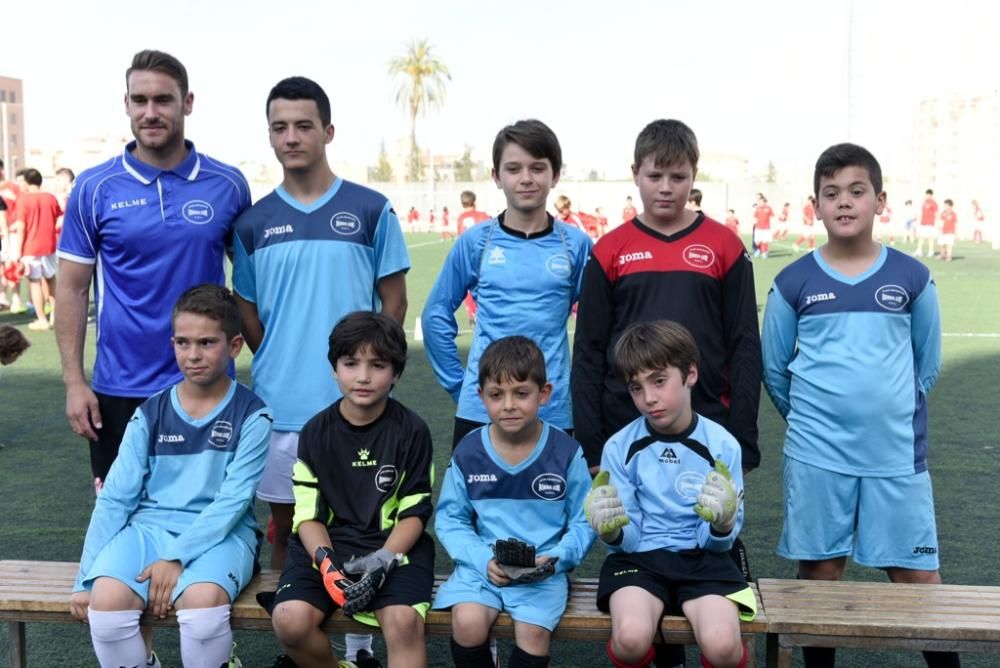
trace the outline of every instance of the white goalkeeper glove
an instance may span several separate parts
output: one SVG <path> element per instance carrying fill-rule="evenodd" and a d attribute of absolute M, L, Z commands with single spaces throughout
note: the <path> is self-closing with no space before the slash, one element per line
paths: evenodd
<path fill-rule="evenodd" d="M 715 469 L 708 474 L 698 496 L 694 510 L 701 518 L 710 523 L 712 528 L 717 534 L 724 535 L 730 533 L 736 522 L 738 511 L 743 499 L 742 492 L 738 492 L 733 482 L 731 474 L 726 465 L 720 459 L 715 460 Z"/>
<path fill-rule="evenodd" d="M 584 505 L 585 514 L 594 531 L 607 543 L 612 543 L 617 540 L 621 532 L 621 527 L 630 523 L 617 490 L 613 485 L 609 484 L 610 474 L 606 471 L 600 471 L 593 481 L 591 490 L 586 497 Z"/>

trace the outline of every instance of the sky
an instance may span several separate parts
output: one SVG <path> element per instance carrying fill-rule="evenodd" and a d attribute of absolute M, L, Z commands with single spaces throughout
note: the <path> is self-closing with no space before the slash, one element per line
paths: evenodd
<path fill-rule="evenodd" d="M 339 2 L 334 1 L 176 0 L 170 3 L 60 2 L 6 2 L 0 12 L 5 38 L 0 51 L 0 74 L 24 79 L 26 145 L 51 148 L 89 136 L 129 133 L 123 104 L 124 72 L 134 52 L 147 47 L 169 51 L 185 62 L 196 101 L 186 132 L 200 149 L 230 163 L 274 160 L 267 143 L 264 104 L 269 87 L 285 76 L 304 75 L 319 81 L 331 97 L 336 134 L 330 160 L 374 164 L 382 139 L 389 143 L 409 134 L 408 114 L 396 104 L 387 64 L 413 38 L 427 38 L 451 72 L 444 107 L 418 120 L 418 141 L 438 153 L 459 153 L 468 144 L 475 158 L 488 163 L 491 142 L 499 127 L 523 117 L 539 117 L 558 133 L 567 165 L 597 169 L 608 178 L 627 177 L 635 135 L 648 121 L 663 117 L 684 119 L 697 133 L 703 153 L 736 153 L 762 164 L 808 166 L 825 146 L 850 139 L 866 145 L 891 165 L 908 159 L 915 99 L 957 92 L 986 92 L 1000 88 L 1000 40 L 994 39 L 1000 4 L 967 0 L 840 0 L 706 0 L 694 2 L 630 0 L 626 2 L 511 0 L 490 3 L 452 0 Z"/>

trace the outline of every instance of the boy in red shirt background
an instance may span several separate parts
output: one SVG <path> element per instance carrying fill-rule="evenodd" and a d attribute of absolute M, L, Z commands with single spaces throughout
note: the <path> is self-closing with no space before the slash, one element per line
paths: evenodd
<path fill-rule="evenodd" d="M 941 214 L 941 232 L 938 241 L 940 248 L 940 259 L 950 262 L 952 260 L 955 237 L 957 226 L 957 215 L 953 208 L 954 204 L 951 199 L 946 199 L 944 202 L 945 207 Z"/>
<path fill-rule="evenodd" d="M 24 174 L 26 188 L 17 199 L 10 227 L 11 247 L 9 251 L 10 260 L 22 262 L 29 281 L 29 295 L 35 310 L 36 320 L 27 326 L 33 330 L 49 330 L 51 325 L 45 314 L 45 304 L 53 298 L 55 288 L 56 258 L 56 222 L 63 213 L 56 198 L 50 193 L 41 191 L 42 175 L 37 169 L 27 169 Z M 52 315 L 55 311 L 53 302 Z"/>
<path fill-rule="evenodd" d="M 771 220 L 774 215 L 773 209 L 767 204 L 767 199 L 762 193 L 758 193 L 754 213 L 755 222 L 753 238 L 756 248 L 754 251 L 754 257 L 760 257 L 767 258 L 769 249 L 769 245 L 772 239 L 771 224 Z"/>
<path fill-rule="evenodd" d="M 799 237 L 793 244 L 793 249 L 796 253 L 801 251 L 800 246 L 804 241 L 808 240 L 809 250 L 815 249 L 815 234 L 813 230 L 815 219 L 815 208 L 816 202 L 815 197 L 810 195 L 802 209 L 802 231 Z"/>

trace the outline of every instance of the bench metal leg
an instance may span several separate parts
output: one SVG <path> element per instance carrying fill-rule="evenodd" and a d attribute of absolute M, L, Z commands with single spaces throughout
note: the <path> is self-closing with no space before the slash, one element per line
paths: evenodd
<path fill-rule="evenodd" d="M 8 623 L 8 637 L 10 645 L 10 663 L 12 668 L 27 668 L 25 629 L 24 622 L 12 621 Z"/>

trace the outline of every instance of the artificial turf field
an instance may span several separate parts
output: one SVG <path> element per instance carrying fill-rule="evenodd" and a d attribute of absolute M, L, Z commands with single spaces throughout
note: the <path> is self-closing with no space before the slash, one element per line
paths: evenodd
<path fill-rule="evenodd" d="M 930 468 L 934 480 L 943 577 L 947 583 L 1000 586 L 999 484 L 1000 424 L 997 417 L 1000 370 L 1000 251 L 991 251 L 987 244 L 959 243 L 952 264 L 925 258 L 936 278 L 943 312 L 944 360 L 941 375 L 930 397 Z M 22 326 L 33 345 L 15 365 L 0 369 L 0 476 L 0 559 L 78 560 L 93 501 L 87 444 L 71 432 L 64 416 L 64 395 L 57 351 L 52 332 L 28 332 L 29 317 L 1 313 L 0 322 Z M 409 364 L 394 395 L 424 418 L 431 427 L 437 452 L 438 485 L 449 458 L 454 405 L 435 382 L 420 343 L 412 340 L 414 324 L 450 244 L 438 242 L 437 234 L 409 235 L 412 269 L 408 276 L 410 353 Z M 774 555 L 782 521 L 780 465 L 783 423 L 762 391 L 759 425 L 763 464 L 746 479 L 746 522 L 741 536 L 749 549 L 754 577 L 795 577 L 795 565 Z M 96 665 L 85 625 L 27 624 L 29 666 L 51 667 Z M 272 635 L 260 632 L 236 632 L 239 654 L 247 668 L 269 666 L 280 648 Z M 608 666 L 603 644 L 555 642 L 552 650 L 553 666 Z M 838 666 L 923 666 L 917 653 L 839 650 Z M 776 272 L 794 258 L 788 243 L 773 243 L 770 259 L 754 263 L 759 309 Z M 157 631 L 156 648 L 164 666 L 180 666 L 176 631 Z M 451 665 L 446 637 L 429 639 L 430 665 Z M 595 576 L 605 551 L 598 544 L 577 572 L 577 576 Z M 1000 660 L 996 655 L 965 655 L 963 666 L 996 666 Z M 882 580 L 883 573 L 849 566 L 848 579 Z M 249 353 L 245 351 L 238 364 L 240 379 L 249 383 Z M 0 631 L 0 667 L 8 666 L 5 625 Z M 451 564 L 439 546 L 437 572 L 448 573 Z M 89 328 L 86 368 L 92 365 L 94 332 Z M 758 664 L 763 665 L 764 642 L 758 642 Z M 697 665 L 696 652 L 689 647 L 689 665 Z M 466 332 L 458 342 L 467 349 L 469 337 Z M 262 563 L 268 564 L 269 550 L 265 544 Z M 459 312 L 459 323 L 467 330 L 463 311 Z M 266 508 L 258 507 L 258 517 L 266 519 Z M 509 644 L 501 641 L 501 654 L 509 652 Z M 377 638 L 375 651 L 385 658 Z"/>

